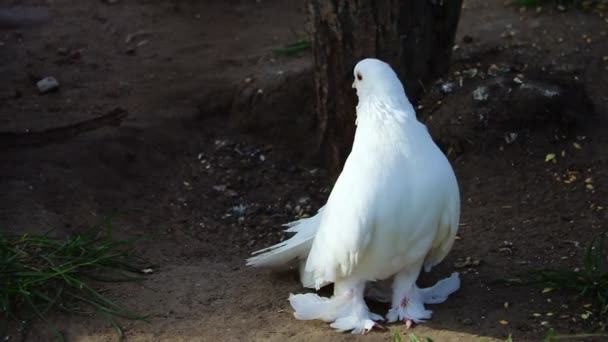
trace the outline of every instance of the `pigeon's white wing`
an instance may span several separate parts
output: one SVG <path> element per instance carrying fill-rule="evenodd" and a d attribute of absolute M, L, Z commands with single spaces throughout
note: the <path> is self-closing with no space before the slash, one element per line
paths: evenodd
<path fill-rule="evenodd" d="M 322 214 L 321 222 L 313 243 L 306 265 L 306 271 L 312 273 L 317 289 L 322 283 L 334 282 L 337 277 L 346 277 L 351 273 L 368 246 L 374 234 L 375 208 L 378 192 L 381 188 L 378 183 L 381 179 L 378 174 L 380 168 L 361 154 L 351 154 L 345 164 L 343 171 L 337 180 Z"/>
<path fill-rule="evenodd" d="M 447 255 L 451 249 L 456 237 L 459 228 L 460 210 L 460 197 L 457 182 L 454 173 L 450 167 L 442 168 L 444 175 L 440 178 L 444 180 L 444 187 L 446 191 L 446 204 L 443 210 L 437 231 L 432 246 L 425 259 L 424 263 L 424 267 L 427 272 L 434 266 L 441 262 Z"/>
<path fill-rule="evenodd" d="M 459 214 L 455 213 L 455 209 L 447 209 L 444 213 L 440 221 L 438 229 L 430 251 L 427 255 L 424 262 L 424 267 L 427 272 L 431 270 L 431 268 L 441 262 L 447 255 L 451 249 L 455 239 L 458 228 Z"/>

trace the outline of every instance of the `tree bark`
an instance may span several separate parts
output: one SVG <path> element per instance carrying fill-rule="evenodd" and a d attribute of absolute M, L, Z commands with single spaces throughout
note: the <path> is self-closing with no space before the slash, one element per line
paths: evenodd
<path fill-rule="evenodd" d="M 363 58 L 374 57 L 389 63 L 396 71 L 403 83 L 410 101 L 415 103 L 429 83 L 447 71 L 460 13 L 462 0 L 388 0 L 384 1 L 366 0 L 351 1 L 347 0 L 308 0 L 308 7 L 314 67 L 314 76 L 316 92 L 316 109 L 320 148 L 331 171 L 337 172 L 341 169 L 351 147 L 354 135 L 356 95 L 351 86 L 353 79 L 352 71 L 356 63 Z"/>

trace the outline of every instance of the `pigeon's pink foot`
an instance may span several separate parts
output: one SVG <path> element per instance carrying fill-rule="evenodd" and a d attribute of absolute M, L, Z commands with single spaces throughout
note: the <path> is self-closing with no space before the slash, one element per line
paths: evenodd
<path fill-rule="evenodd" d="M 411 318 L 407 317 L 403 318 L 404 317 L 400 317 L 400 318 L 405 325 L 407 330 L 411 328 L 414 322 Z M 403 308 L 407 307 L 409 303 L 408 297 L 406 296 L 404 296 L 400 303 L 400 307 Z"/>

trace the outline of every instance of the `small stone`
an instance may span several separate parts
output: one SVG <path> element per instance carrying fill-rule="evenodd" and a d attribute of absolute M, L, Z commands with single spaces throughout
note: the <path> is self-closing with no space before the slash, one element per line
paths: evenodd
<path fill-rule="evenodd" d="M 452 92 L 455 88 L 456 86 L 454 82 L 446 82 L 441 85 L 441 90 L 444 94 L 448 94 Z"/>
<path fill-rule="evenodd" d="M 227 187 L 226 185 L 216 185 L 212 187 L 214 191 L 222 192 L 226 191 Z"/>
<path fill-rule="evenodd" d="M 310 202 L 310 197 L 308 197 L 304 196 L 306 197 L 301 197 L 298 201 L 298 203 L 303 204 L 308 204 L 306 203 Z"/>
<path fill-rule="evenodd" d="M 480 86 L 473 91 L 472 96 L 473 94 L 473 99 L 477 101 L 485 101 L 488 99 L 489 93 L 488 88 L 484 86 Z"/>
<path fill-rule="evenodd" d="M 471 68 L 466 70 L 465 70 L 461 73 L 464 75 L 470 78 L 474 78 L 478 73 L 478 69 L 476 68 Z"/>
<path fill-rule="evenodd" d="M 44 78 L 37 82 L 37 86 L 40 92 L 40 93 L 44 94 L 55 90 L 59 88 L 59 83 L 54 77 L 50 76 Z"/>
<path fill-rule="evenodd" d="M 233 212 L 241 216 L 243 216 L 245 213 L 247 209 L 247 206 L 243 204 L 240 204 L 237 206 L 232 207 L 232 212 Z"/>
<path fill-rule="evenodd" d="M 456 268 L 460 268 L 471 267 L 479 266 L 481 262 L 482 261 L 478 259 L 474 259 L 470 257 L 466 257 L 466 259 L 459 259 L 454 263 L 454 267 Z"/>
<path fill-rule="evenodd" d="M 510 132 L 505 134 L 505 141 L 507 144 L 511 144 L 517 140 L 518 134 L 514 132 Z"/>
<path fill-rule="evenodd" d="M 149 40 L 145 39 L 143 40 L 138 42 L 136 45 L 137 48 L 141 47 L 148 44 L 151 41 Z"/>

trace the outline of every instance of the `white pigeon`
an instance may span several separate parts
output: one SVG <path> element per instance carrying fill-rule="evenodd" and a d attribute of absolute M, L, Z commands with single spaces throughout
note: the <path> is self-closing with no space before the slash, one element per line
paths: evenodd
<path fill-rule="evenodd" d="M 296 233 L 290 239 L 255 253 L 262 253 L 247 260 L 248 265 L 279 267 L 299 258 L 301 280 L 304 286 L 318 288 L 334 282 L 334 295 L 330 298 L 321 297 L 313 293 L 290 295 L 289 300 L 295 312 L 294 317 L 304 320 L 319 319 L 330 323 L 336 330 L 362 334 L 372 329 L 384 317 L 370 312 L 364 300 L 366 283 L 393 277 L 391 308 L 386 317 L 389 322 L 404 321 L 408 326 L 430 318 L 433 311 L 425 310 L 424 303 L 441 303 L 461 286 L 458 272 L 429 288 L 423 289 L 417 287 L 416 282 L 422 267 L 427 271 L 443 260 L 453 245 L 459 224 L 460 204 L 458 184 L 450 163 L 434 142 L 425 126 L 417 120 L 415 111 L 407 98 L 400 80 L 388 64 L 376 59 L 363 59 L 354 68 L 354 84 L 358 97 L 356 131 L 351 152 L 325 206 L 314 216 L 287 224 L 287 232 Z"/>

